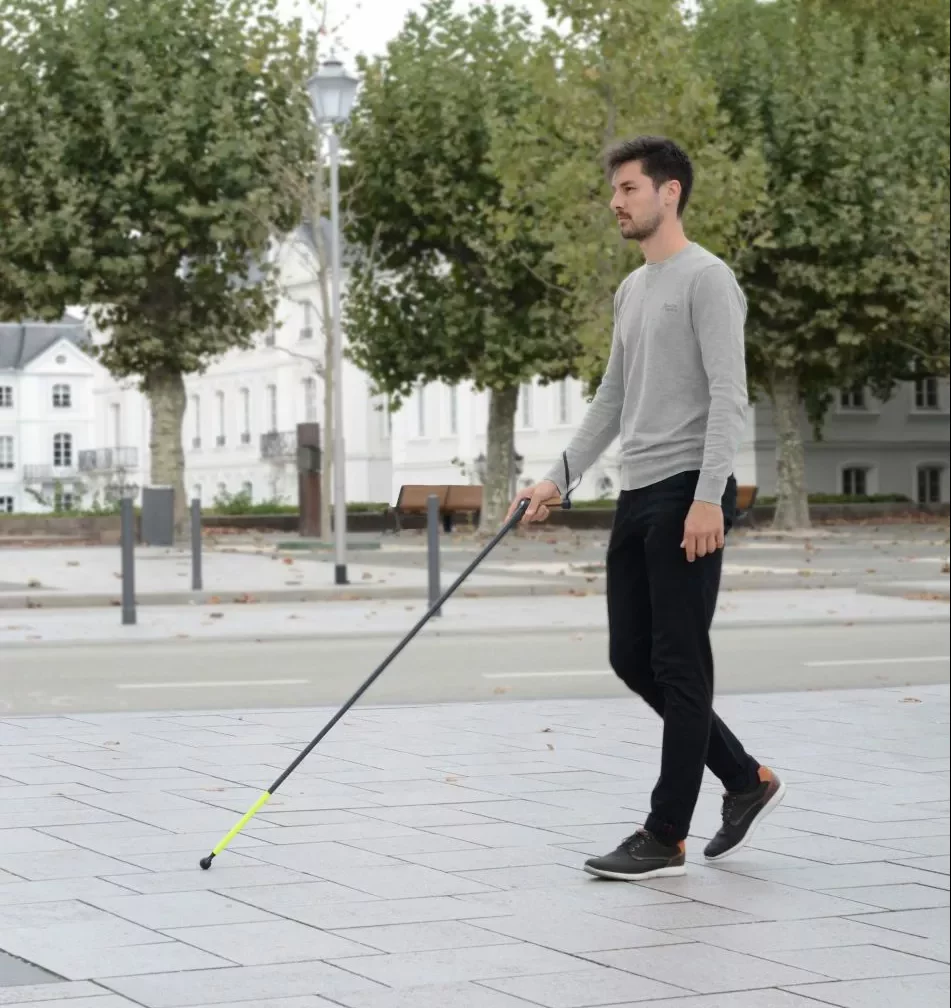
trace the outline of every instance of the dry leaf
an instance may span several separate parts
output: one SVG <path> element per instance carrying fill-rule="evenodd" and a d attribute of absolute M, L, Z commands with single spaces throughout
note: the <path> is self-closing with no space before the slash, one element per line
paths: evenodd
<path fill-rule="evenodd" d="M 496 694 L 503 694 L 507 693 L 511 691 L 511 687 L 499 686 L 492 691 Z"/>
<path fill-rule="evenodd" d="M 67 561 L 67 566 L 73 567 L 77 567 L 81 565 L 79 561 Z"/>
<path fill-rule="evenodd" d="M 904 697 L 901 702 L 904 703 L 920 703 L 921 701 L 920 699 L 913 697 Z"/>
<path fill-rule="evenodd" d="M 555 748 L 553 744 L 549 743 L 547 745 L 547 749 L 553 752 Z"/>
<path fill-rule="evenodd" d="M 220 619 L 224 617 L 224 613 L 220 612 L 213 612 L 209 614 L 209 618 L 216 619 Z"/>

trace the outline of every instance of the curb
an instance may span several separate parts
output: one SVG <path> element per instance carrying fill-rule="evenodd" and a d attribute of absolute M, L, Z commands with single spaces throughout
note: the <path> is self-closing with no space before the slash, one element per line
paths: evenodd
<path fill-rule="evenodd" d="M 226 592 L 201 591 L 136 593 L 136 605 L 143 606 L 209 605 L 276 603 L 288 604 L 319 601 L 374 601 L 383 599 L 425 602 L 427 597 L 426 584 L 412 586 L 377 586 L 361 589 L 359 585 L 307 589 L 292 591 L 280 589 L 257 591 L 230 590 Z M 519 596 L 551 597 L 555 596 L 605 594 L 604 581 L 584 582 L 559 579 L 558 583 L 525 584 L 521 583 L 493 585 L 476 589 L 460 587 L 452 598 L 507 598 Z M 54 594 L 39 596 L 32 594 L 0 594 L 0 610 L 13 609 L 117 608 L 121 606 L 121 594 Z M 452 583 L 448 577 L 444 577 L 443 591 Z"/>
<path fill-rule="evenodd" d="M 204 637 L 149 637 L 72 639 L 63 641 L 17 641 L 0 643 L 3 649 L 50 649 L 137 644 L 174 645 L 213 645 L 243 643 L 313 643 L 361 640 L 400 640 L 411 628 L 414 623 L 408 622 L 404 630 L 363 629 L 359 632 L 302 632 L 298 634 L 239 633 Z M 936 615 L 910 615 L 892 617 L 860 616 L 849 619 L 834 619 L 826 616 L 802 617 L 785 620 L 739 620 L 718 624 L 714 621 L 712 631 L 750 630 L 754 629 L 773 630 L 796 628 L 837 627 L 858 627 L 871 624 L 891 626 L 931 624 L 943 624 L 948 620 Z M 576 633 L 607 634 L 606 620 L 602 623 L 552 626 L 532 625 L 493 628 L 483 625 L 440 628 L 431 625 L 420 631 L 419 637 L 450 638 L 484 636 L 489 633 L 496 637 L 559 633 Z"/>
<path fill-rule="evenodd" d="M 860 594 L 889 597 L 895 597 L 918 600 L 925 596 L 928 600 L 939 601 L 951 601 L 951 585 L 947 582 L 922 582 L 894 582 L 878 584 L 864 584 L 857 586 L 856 592 Z"/>

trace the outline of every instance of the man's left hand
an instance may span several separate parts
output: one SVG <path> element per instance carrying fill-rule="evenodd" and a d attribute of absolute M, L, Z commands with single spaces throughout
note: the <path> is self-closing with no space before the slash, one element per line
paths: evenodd
<path fill-rule="evenodd" d="M 724 547 L 724 521 L 722 508 L 718 505 L 695 499 L 690 508 L 685 522 L 684 537 L 681 546 L 685 549 L 687 562 L 693 562 L 696 558 L 711 554 Z"/>

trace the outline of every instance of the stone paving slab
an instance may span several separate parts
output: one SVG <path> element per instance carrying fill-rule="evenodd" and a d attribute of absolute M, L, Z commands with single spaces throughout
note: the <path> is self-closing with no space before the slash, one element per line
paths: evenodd
<path fill-rule="evenodd" d="M 355 708 L 207 873 L 196 862 L 300 748 L 329 709 L 7 718 L 0 720 L 0 947 L 48 974 L 0 972 L 0 1005 L 61 1004 L 79 1008 L 197 1008 L 228 1005 L 248 1008 L 791 1008 L 819 1004 L 866 1008 L 907 1003 L 928 1008 L 948 1001 L 948 686 L 914 688 L 724 697 L 718 710 L 758 756 L 784 774 L 790 786 L 786 801 L 742 853 L 713 867 L 702 862 L 702 845 L 718 826 L 719 784 L 706 779 L 688 846 L 688 875 L 635 885 L 594 879 L 580 871 L 586 852 L 605 850 L 642 821 L 657 768 L 662 725 L 637 700 L 572 700 Z"/>

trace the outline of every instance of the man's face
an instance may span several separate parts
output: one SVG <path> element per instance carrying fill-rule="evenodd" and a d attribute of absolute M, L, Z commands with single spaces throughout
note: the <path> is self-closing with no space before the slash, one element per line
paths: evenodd
<path fill-rule="evenodd" d="M 643 241 L 655 234 L 671 207 L 671 198 L 677 195 L 670 190 L 676 183 L 665 183 L 656 189 L 652 180 L 644 174 L 639 160 L 623 164 L 615 173 L 613 179 L 613 194 L 610 205 L 618 220 L 622 236 L 629 240 Z M 676 207 L 676 198 L 672 204 Z"/>

